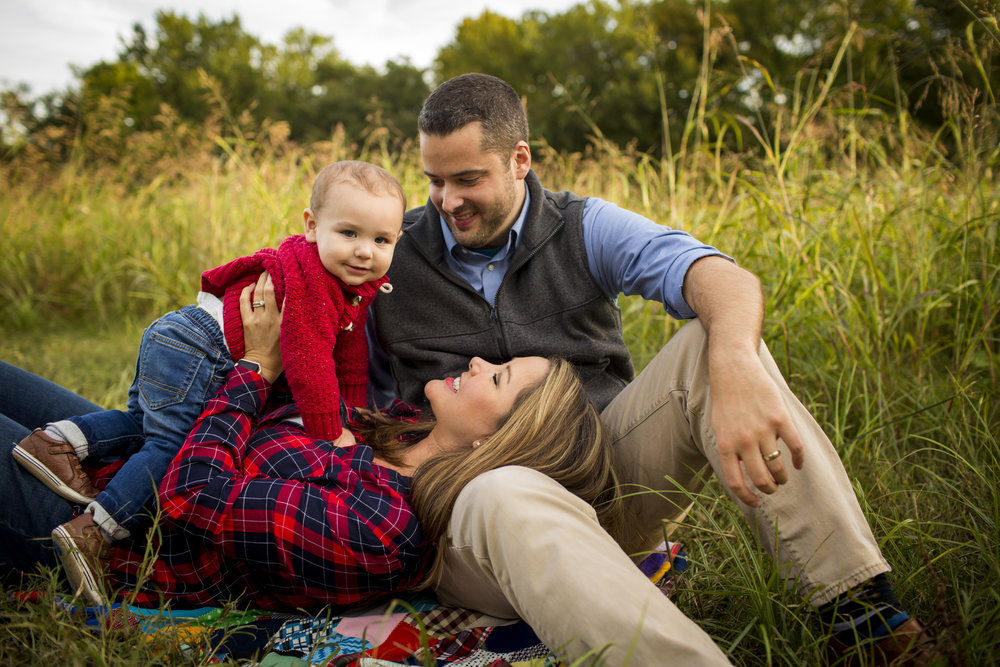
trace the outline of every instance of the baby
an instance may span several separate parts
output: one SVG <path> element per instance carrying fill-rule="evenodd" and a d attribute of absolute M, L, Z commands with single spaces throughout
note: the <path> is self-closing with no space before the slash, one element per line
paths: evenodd
<path fill-rule="evenodd" d="M 257 365 L 241 359 L 244 349 L 239 299 L 241 291 L 268 271 L 282 312 L 280 341 L 285 378 L 308 435 L 343 445 L 354 444 L 353 436 L 342 427 L 342 417 L 350 407 L 367 405 L 368 349 L 364 328 L 368 309 L 378 290 L 392 291 L 386 274 L 399 238 L 406 201 L 401 185 L 388 171 L 367 162 L 343 161 L 327 165 L 315 178 L 309 208 L 304 209 L 304 235 L 289 236 L 276 249 L 266 248 L 203 273 L 197 303 L 160 317 L 144 331 L 140 345 L 135 378 L 129 390 L 127 411 L 101 411 L 45 425 L 24 439 L 12 452 L 20 464 L 66 500 L 86 505 L 100 529 L 86 532 L 108 542 L 125 538 L 141 519 L 167 467 L 207 403 L 236 363 L 259 372 Z M 96 491 L 80 464 L 81 458 L 128 455 L 127 461 L 101 492 Z M 63 524 L 52 532 L 65 564 L 71 549 L 94 549 L 100 545 L 81 544 L 83 533 L 72 535 Z M 264 302 L 254 296 L 253 308 L 263 307 Z"/>

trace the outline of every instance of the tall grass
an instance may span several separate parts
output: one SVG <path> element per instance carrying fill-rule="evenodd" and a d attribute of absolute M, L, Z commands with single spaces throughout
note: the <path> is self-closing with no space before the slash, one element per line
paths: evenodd
<path fill-rule="evenodd" d="M 850 34 L 823 68 L 804 73 L 785 105 L 769 101 L 771 126 L 752 119 L 713 118 L 704 98 L 696 101 L 681 145 L 656 158 L 597 140 L 580 153 L 558 154 L 543 144 L 535 145 L 535 166 L 545 184 L 607 199 L 715 244 L 762 278 L 768 304 L 765 338 L 792 387 L 827 430 L 840 452 L 864 510 L 893 566 L 896 589 L 911 612 L 936 627 L 955 663 L 994 664 L 1000 649 L 1000 286 L 997 108 L 956 92 L 950 100 L 950 120 L 936 132 L 916 126 L 903 109 L 890 114 L 868 105 L 855 89 L 834 84 Z M 339 134 L 313 147 L 291 145 L 280 123 L 254 128 L 219 103 L 219 117 L 202 128 L 185 128 L 164 112 L 160 131 L 138 136 L 116 133 L 115 104 L 106 104 L 102 135 L 71 138 L 79 157 L 58 169 L 27 161 L 0 166 L 0 228 L 5 239 L 0 266 L 0 357 L 40 373 L 110 407 L 123 404 L 141 327 L 161 312 L 192 302 L 200 271 L 298 232 L 313 175 L 325 162 L 346 158 L 373 160 L 399 176 L 414 206 L 427 196 L 418 156 L 413 147 L 391 148 L 376 128 L 363 145 L 348 145 Z M 718 485 L 712 482 L 677 535 L 687 543 L 693 565 L 677 602 L 741 664 L 822 664 L 824 636 L 801 599 L 787 591 Z M 0 611 L 5 621 L 0 656 L 27 657 L 44 644 L 69 660 L 127 665 L 136 659 L 133 645 L 92 637 L 56 609 L 7 604 Z M 638 368 L 643 367 L 678 327 L 657 305 L 622 297 L 625 334 Z M 752 145 L 741 152 L 724 149 L 725 139 L 738 134 Z M 726 42 L 706 27 L 706 42 L 723 49 Z M 711 95 L 707 66 L 698 95 Z"/>

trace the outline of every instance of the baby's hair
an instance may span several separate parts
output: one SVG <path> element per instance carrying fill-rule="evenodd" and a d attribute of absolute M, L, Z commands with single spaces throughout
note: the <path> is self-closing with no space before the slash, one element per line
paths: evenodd
<path fill-rule="evenodd" d="M 314 181 L 310 201 L 310 208 L 314 211 L 319 211 L 325 203 L 326 194 L 331 186 L 338 183 L 346 183 L 354 185 L 373 195 L 380 196 L 396 196 L 405 211 L 406 205 L 406 198 L 401 184 L 391 173 L 379 166 L 364 161 L 339 161 L 328 165 L 321 170 Z"/>

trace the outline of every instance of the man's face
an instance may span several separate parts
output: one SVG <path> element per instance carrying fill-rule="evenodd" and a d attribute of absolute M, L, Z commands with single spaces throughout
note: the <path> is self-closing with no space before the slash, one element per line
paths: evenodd
<path fill-rule="evenodd" d="M 446 136 L 420 134 L 420 144 L 424 170 L 429 180 L 430 198 L 459 244 L 469 248 L 490 248 L 500 246 L 517 217 L 524 200 L 524 178 L 530 167 L 530 153 L 526 143 L 520 142 L 506 158 L 495 152 L 482 150 L 482 127 L 478 121 Z"/>

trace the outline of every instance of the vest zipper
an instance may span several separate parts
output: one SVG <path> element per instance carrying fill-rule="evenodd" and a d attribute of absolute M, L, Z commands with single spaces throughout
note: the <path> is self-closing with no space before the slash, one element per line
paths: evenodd
<path fill-rule="evenodd" d="M 491 306 L 489 313 L 492 334 L 501 353 L 501 357 L 506 360 L 509 356 L 504 340 L 501 324 L 495 307 Z"/>
<path fill-rule="evenodd" d="M 490 314 L 491 329 L 497 345 L 501 352 L 501 356 L 505 359 L 510 359 L 510 354 L 506 347 L 502 324 L 498 315 L 496 305 L 499 300 L 500 294 L 509 275 L 522 267 L 562 228 L 565 223 L 560 223 L 540 242 L 514 266 L 509 267 L 503 277 L 495 295 L 494 304 L 490 306 Z"/>

